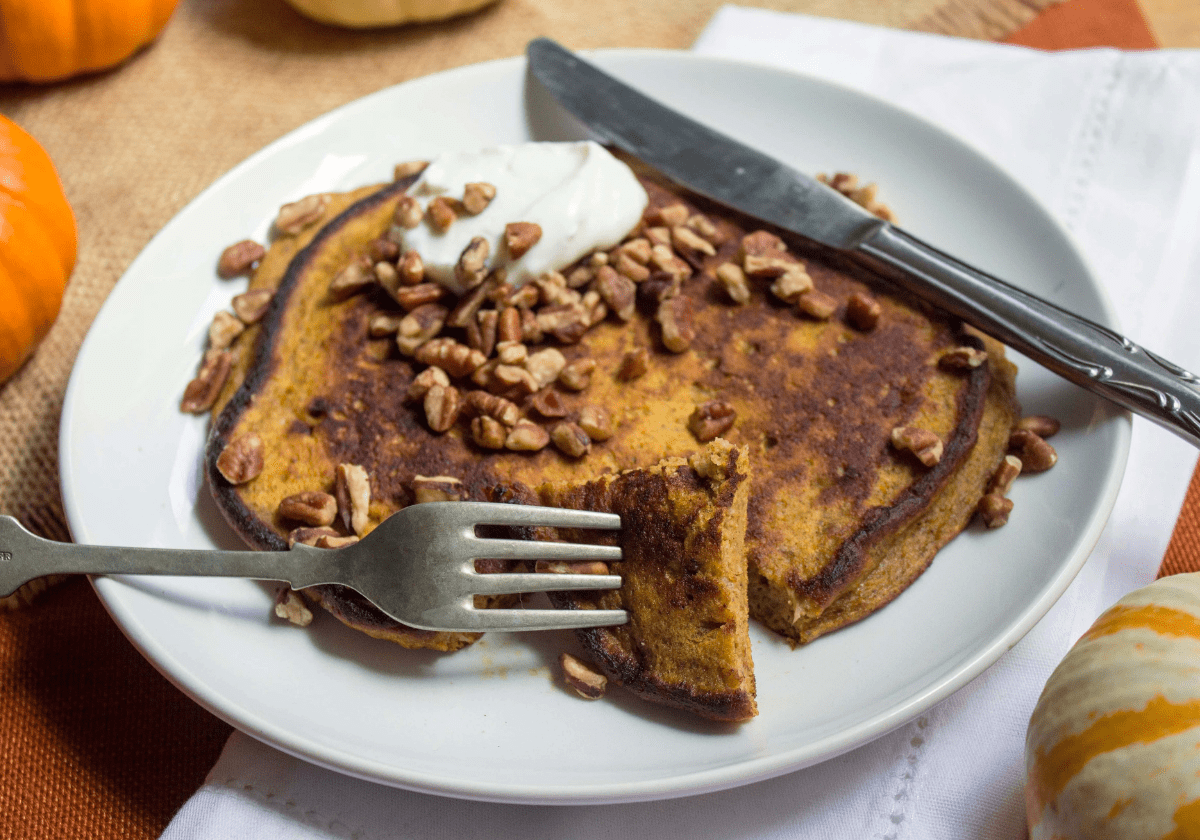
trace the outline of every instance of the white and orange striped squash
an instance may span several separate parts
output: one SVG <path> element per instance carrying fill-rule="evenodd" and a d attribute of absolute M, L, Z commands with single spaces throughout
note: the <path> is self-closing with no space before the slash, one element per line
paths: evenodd
<path fill-rule="evenodd" d="M 1031 840 L 1200 840 L 1200 572 L 1164 578 L 1127 596 L 1098 618 L 1051 675 L 1031 717 L 1026 740 L 1026 808 Z"/>

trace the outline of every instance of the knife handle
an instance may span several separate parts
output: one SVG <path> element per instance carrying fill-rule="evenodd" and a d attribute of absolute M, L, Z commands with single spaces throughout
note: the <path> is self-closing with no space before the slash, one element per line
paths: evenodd
<path fill-rule="evenodd" d="M 891 282 L 915 296 L 957 316 L 1070 381 L 1175 432 L 1193 445 L 1200 448 L 1200 380 L 1192 373 L 1148 351 L 1122 335 L 957 260 L 890 224 L 882 225 L 852 252 Z"/>

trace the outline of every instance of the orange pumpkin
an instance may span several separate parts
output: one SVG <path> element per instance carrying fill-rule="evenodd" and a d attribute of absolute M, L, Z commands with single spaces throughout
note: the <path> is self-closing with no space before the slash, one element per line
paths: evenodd
<path fill-rule="evenodd" d="M 48 331 L 58 313 L 66 284 L 76 259 L 76 231 L 75 220 L 50 157 L 33 138 L 14 123 L 0 115 L 0 383 L 14 373 Z"/>
<path fill-rule="evenodd" d="M 1026 805 L 1031 840 L 1189 840 L 1200 837 L 1200 573 L 1167 577 L 1124 597 L 1100 617 L 1070 651 L 1050 677 L 1031 717 L 1026 744 Z"/>
<path fill-rule="evenodd" d="M 179 0 L 0 0 L 0 81 L 47 82 L 111 67 L 123 61 L 156 37 L 168 20 Z"/>

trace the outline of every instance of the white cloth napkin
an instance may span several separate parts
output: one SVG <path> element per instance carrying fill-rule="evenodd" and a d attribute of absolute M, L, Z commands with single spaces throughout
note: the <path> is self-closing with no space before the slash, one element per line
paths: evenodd
<path fill-rule="evenodd" d="M 1130 460 L 1120 497 L 1099 545 L 1063 598 L 1027 637 L 982 676 L 918 720 L 850 754 L 774 780 L 688 799 L 620 806 L 552 807 L 479 804 L 396 790 L 322 770 L 235 732 L 202 788 L 183 807 L 162 836 L 171 840 L 238 837 L 275 838 L 599 838 L 640 836 L 662 838 L 963 838 L 1023 838 L 1023 747 L 1026 722 L 1042 686 L 1073 640 L 1117 597 L 1152 580 L 1169 539 L 1196 457 L 1195 450 L 1153 424 L 1135 418 Z M 699 53 L 768 63 L 827 78 L 878 95 L 931 120 L 984 151 L 1032 190 L 1073 234 L 1093 263 L 1119 312 L 1124 333 L 1186 367 L 1200 370 L 1200 331 L 1194 324 L 1200 296 L 1200 53 L 1189 51 L 1130 53 L 1102 49 L 1049 54 L 1023 48 L 883 29 L 832 20 L 729 7 L 720 11 L 695 45 Z"/>

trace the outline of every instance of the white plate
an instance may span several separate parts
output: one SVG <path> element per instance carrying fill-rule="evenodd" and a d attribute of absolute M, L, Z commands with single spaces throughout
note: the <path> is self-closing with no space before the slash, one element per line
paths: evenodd
<path fill-rule="evenodd" d="M 96 579 L 99 595 L 131 641 L 182 690 L 229 723 L 294 755 L 366 779 L 422 791 L 495 801 L 555 803 L 636 801 L 717 790 L 777 775 L 842 753 L 912 719 L 977 675 L 1016 642 L 1053 603 L 1084 563 L 1112 506 L 1124 466 L 1129 436 L 1128 417 L 1024 361 L 1018 387 L 1026 410 L 1063 419 L 1054 471 L 1016 483 L 1012 524 L 992 534 L 973 529 L 953 542 L 906 594 L 867 620 L 797 651 L 759 628 L 752 631 L 761 716 L 740 727 L 715 726 L 632 699 L 615 689 L 603 703 L 578 701 L 556 683 L 554 661 L 573 640 L 563 635 L 492 636 L 454 656 L 409 651 L 353 632 L 323 615 L 305 632 L 272 619 L 269 589 L 245 580 Z M 179 414 L 178 399 L 195 368 L 209 320 L 242 287 L 214 276 L 215 259 L 225 245 L 250 235 L 261 242 L 280 203 L 314 192 L 389 179 L 392 163 L 454 149 L 538 139 L 576 139 L 580 129 L 526 78 L 524 60 L 512 59 L 454 70 L 391 88 L 340 108 L 275 142 L 221 178 L 172 220 L 129 267 L 91 328 L 70 381 L 61 428 L 63 495 L 72 531 L 78 542 L 196 548 L 237 545 L 201 483 L 200 458 L 207 420 Z M 990 162 L 936 128 L 859 93 L 789 73 L 679 53 L 614 50 L 596 55 L 599 63 L 665 101 L 806 171 L 851 170 L 882 183 L 884 196 L 909 229 L 941 247 L 1103 323 L 1115 324 L 1110 308 L 1073 245 L 1030 196 Z"/>

